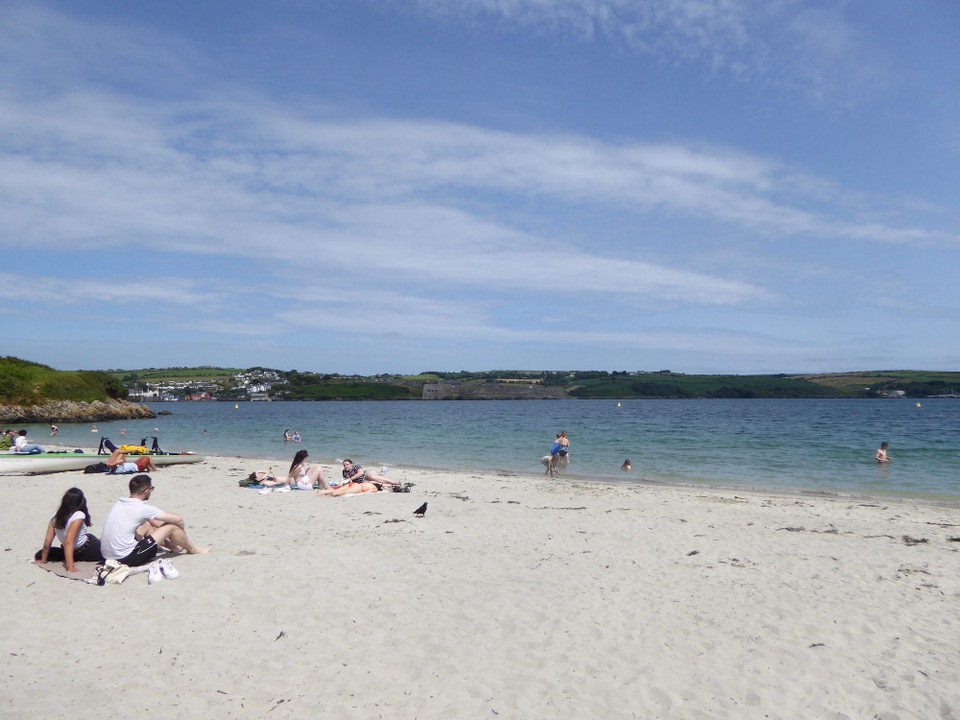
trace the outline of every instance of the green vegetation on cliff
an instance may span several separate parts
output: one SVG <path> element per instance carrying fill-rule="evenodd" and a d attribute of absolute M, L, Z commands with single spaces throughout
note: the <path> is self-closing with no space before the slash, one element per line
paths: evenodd
<path fill-rule="evenodd" d="M 47 366 L 4 355 L 0 360 L 0 404 L 13 405 L 39 405 L 52 401 L 68 401 L 86 402 L 105 401 L 109 399 L 125 400 L 128 396 L 128 391 L 124 384 L 108 372 L 98 371 L 57 371 Z"/>

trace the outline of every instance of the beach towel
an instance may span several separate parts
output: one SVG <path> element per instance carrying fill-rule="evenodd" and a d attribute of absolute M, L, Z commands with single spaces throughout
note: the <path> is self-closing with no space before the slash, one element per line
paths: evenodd
<path fill-rule="evenodd" d="M 73 573 L 67 572 L 62 562 L 55 562 L 51 561 L 43 565 L 36 565 L 41 569 L 67 579 L 78 580 L 85 582 L 90 582 L 91 578 L 95 582 L 97 575 L 97 567 L 99 564 L 95 562 L 76 562 L 77 572 Z"/>
<path fill-rule="evenodd" d="M 77 572 L 73 573 L 68 573 L 62 563 L 54 562 L 49 562 L 44 565 L 37 565 L 37 567 L 61 577 L 73 580 L 78 580 L 91 585 L 121 584 L 131 575 L 145 573 L 149 570 L 149 564 L 132 568 L 113 560 L 108 560 L 103 564 L 92 562 L 76 562 Z"/>

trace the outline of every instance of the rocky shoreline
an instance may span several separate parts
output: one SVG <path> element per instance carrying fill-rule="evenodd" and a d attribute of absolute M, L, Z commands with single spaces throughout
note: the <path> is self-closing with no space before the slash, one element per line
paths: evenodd
<path fill-rule="evenodd" d="M 38 405 L 23 406 L 11 405 L 0 405 L 0 424 L 18 423 L 47 423 L 96 422 L 114 420 L 154 418 L 158 416 L 145 405 L 124 401 L 111 399 L 106 401 L 83 402 L 67 401 L 53 401 Z"/>

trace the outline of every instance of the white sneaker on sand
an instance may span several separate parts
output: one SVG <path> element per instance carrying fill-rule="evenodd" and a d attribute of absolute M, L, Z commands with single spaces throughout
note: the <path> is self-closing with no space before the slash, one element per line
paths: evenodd
<path fill-rule="evenodd" d="M 291 492 L 291 490 L 290 486 L 286 485 L 283 486 L 278 488 L 276 488 L 275 492 L 282 493 L 287 493 Z"/>
<path fill-rule="evenodd" d="M 260 495 L 264 495 L 269 494 L 273 492 L 273 488 L 271 487 L 267 487 L 258 491 Z"/>
<path fill-rule="evenodd" d="M 160 571 L 165 579 L 174 579 L 178 578 L 180 574 L 178 570 L 176 570 L 170 561 L 166 559 L 162 559 L 157 562 Z"/>
<path fill-rule="evenodd" d="M 159 566 L 158 561 L 150 564 L 148 572 L 148 584 L 153 584 L 161 581 L 165 578 Z"/>

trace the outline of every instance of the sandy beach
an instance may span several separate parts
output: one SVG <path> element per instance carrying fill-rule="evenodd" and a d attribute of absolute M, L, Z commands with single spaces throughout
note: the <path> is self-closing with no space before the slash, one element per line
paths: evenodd
<path fill-rule="evenodd" d="M 191 539 L 214 548 L 210 555 L 172 558 L 181 577 L 149 586 L 145 573 L 105 588 L 64 579 L 28 563 L 63 492 L 76 484 L 87 494 L 97 536 L 115 498 L 126 495 L 128 476 L 68 474 L 2 478 L 0 495 L 5 521 L 2 591 L 6 620 L 0 656 L 0 717 L 50 718 L 77 713 L 90 717 L 247 718 L 353 717 L 377 718 L 960 718 L 960 508 L 885 499 L 817 497 L 551 480 L 536 476 L 447 473 L 398 468 L 390 471 L 392 479 L 416 483 L 411 492 L 323 499 L 310 492 L 262 495 L 236 485 L 241 476 L 271 463 L 214 456 L 202 464 L 164 468 L 154 473 L 153 505 L 185 516 Z M 427 516 L 415 518 L 412 511 L 427 500 Z"/>

